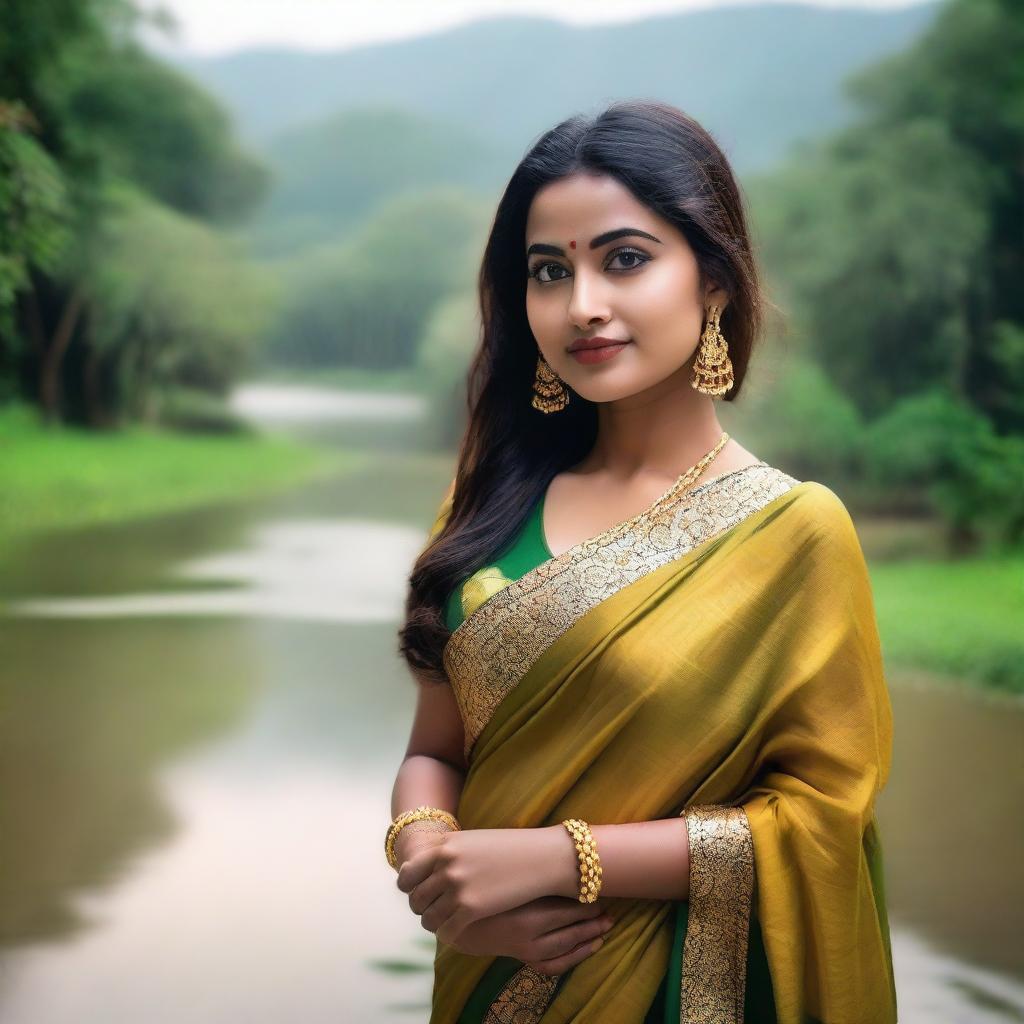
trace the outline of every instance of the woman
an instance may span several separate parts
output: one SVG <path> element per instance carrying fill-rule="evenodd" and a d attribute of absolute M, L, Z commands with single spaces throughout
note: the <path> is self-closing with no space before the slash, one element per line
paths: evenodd
<path fill-rule="evenodd" d="M 741 196 L 725 156 L 704 129 L 676 109 L 657 103 L 619 103 L 592 119 L 573 117 L 543 135 L 518 166 L 498 206 L 480 274 L 482 342 L 470 374 L 470 420 L 455 476 L 412 573 L 401 649 L 420 685 L 416 720 L 393 795 L 387 851 L 411 908 L 437 939 L 431 1022 L 747 1022 L 884 1024 L 897 1019 L 875 799 L 889 775 L 892 725 L 866 566 L 848 510 L 830 488 L 767 465 L 721 430 L 713 402 L 738 397 L 764 310 Z"/>

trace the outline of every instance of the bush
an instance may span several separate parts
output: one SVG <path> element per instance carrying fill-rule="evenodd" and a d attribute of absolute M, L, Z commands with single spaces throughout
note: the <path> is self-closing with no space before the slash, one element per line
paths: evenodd
<path fill-rule="evenodd" d="M 985 532 L 993 532 L 1003 543 L 1018 544 L 1024 536 L 1024 438 L 997 435 L 991 422 L 983 415 L 950 393 L 936 389 L 900 401 L 886 414 L 872 423 L 866 432 L 865 459 L 867 474 L 878 484 L 897 486 L 915 485 L 927 492 L 937 512 L 948 523 L 950 544 L 955 550 L 973 547 Z"/>
<path fill-rule="evenodd" d="M 240 434 L 253 432 L 251 426 L 243 419 L 231 410 L 225 401 L 207 392 L 194 389 L 177 388 L 164 392 L 157 405 L 157 420 L 161 425 L 187 432 L 214 434 Z"/>

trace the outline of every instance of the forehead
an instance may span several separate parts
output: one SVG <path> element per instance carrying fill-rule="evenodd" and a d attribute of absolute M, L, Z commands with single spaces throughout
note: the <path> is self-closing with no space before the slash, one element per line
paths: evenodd
<path fill-rule="evenodd" d="M 626 187 L 613 177 L 588 173 L 580 173 L 549 183 L 538 190 L 529 209 L 526 227 L 526 244 L 538 241 L 558 241 L 562 236 L 574 238 L 581 242 L 603 231 L 627 225 L 644 228 L 655 233 L 658 227 L 664 228 L 662 219 L 635 197 Z"/>

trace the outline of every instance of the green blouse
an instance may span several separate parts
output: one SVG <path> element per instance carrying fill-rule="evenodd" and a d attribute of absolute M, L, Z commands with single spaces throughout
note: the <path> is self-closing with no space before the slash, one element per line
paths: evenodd
<path fill-rule="evenodd" d="M 542 522 L 544 499 L 544 494 L 535 504 L 523 526 L 502 552 L 482 568 L 463 581 L 449 596 L 445 605 L 445 619 L 448 629 L 453 631 L 473 612 L 499 589 L 553 557 L 544 539 Z"/>

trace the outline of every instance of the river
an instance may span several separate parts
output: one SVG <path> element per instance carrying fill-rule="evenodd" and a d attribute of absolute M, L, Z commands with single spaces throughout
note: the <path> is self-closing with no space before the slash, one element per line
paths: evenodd
<path fill-rule="evenodd" d="M 406 577 L 453 467 L 453 458 L 416 451 L 419 404 L 415 398 L 260 385 L 238 391 L 235 405 L 264 425 L 372 451 L 365 469 L 271 497 L 38 539 L 10 556 L 0 576 L 0 691 L 4 778 L 0 817 L 2 951 L 0 955 L 0 1024 L 251 1024 L 426 1021 L 434 940 L 411 913 L 382 854 L 392 785 L 414 710 L 412 683 L 394 648 Z M 901 1023 L 978 1024 L 1024 1020 L 1024 829 L 1024 709 L 1009 700 L 984 699 L 913 672 L 891 670 L 896 742 L 892 775 L 879 803 Z"/>

